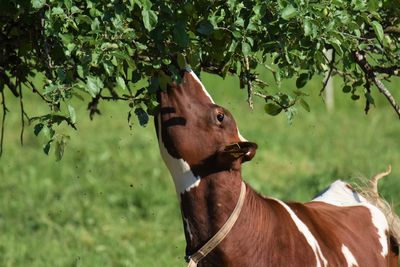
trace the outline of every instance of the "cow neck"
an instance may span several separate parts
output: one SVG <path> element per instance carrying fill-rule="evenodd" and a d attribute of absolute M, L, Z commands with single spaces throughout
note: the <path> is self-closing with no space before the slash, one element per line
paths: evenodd
<path fill-rule="evenodd" d="M 242 179 L 240 170 L 229 170 L 210 174 L 202 178 L 198 186 L 187 191 L 181 194 L 181 208 L 185 233 L 187 244 L 187 253 L 190 254 L 194 252 L 203 245 L 221 228 L 233 211 L 239 198 Z"/>

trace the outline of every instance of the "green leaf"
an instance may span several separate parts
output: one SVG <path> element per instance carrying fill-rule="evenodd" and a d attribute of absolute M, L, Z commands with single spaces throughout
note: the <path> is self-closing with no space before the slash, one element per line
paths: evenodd
<path fill-rule="evenodd" d="M 184 69 L 187 65 L 186 60 L 182 53 L 178 53 L 177 58 L 177 62 L 180 69 Z"/>
<path fill-rule="evenodd" d="M 189 37 L 187 33 L 186 34 L 185 24 L 183 21 L 179 21 L 175 26 L 173 30 L 173 36 L 178 45 L 182 47 L 187 47 L 189 43 Z"/>
<path fill-rule="evenodd" d="M 62 158 L 64 154 L 66 143 L 66 137 L 62 136 L 60 140 L 56 140 L 55 147 L 55 156 L 57 161 L 60 161 Z"/>
<path fill-rule="evenodd" d="M 140 4 L 138 5 L 144 8 L 142 9 L 149 10 L 152 6 L 152 2 L 149 0 L 139 0 L 135 2 L 138 4 Z"/>
<path fill-rule="evenodd" d="M 32 7 L 36 9 L 40 9 L 41 8 L 46 4 L 46 0 L 32 0 L 31 3 L 32 3 Z"/>
<path fill-rule="evenodd" d="M 147 113 L 140 107 L 135 109 L 135 113 L 138 119 L 141 126 L 145 127 L 147 124 L 149 120 L 149 117 Z"/>
<path fill-rule="evenodd" d="M 54 7 L 52 10 L 52 15 L 60 15 L 64 14 L 64 10 L 60 7 Z"/>
<path fill-rule="evenodd" d="M 205 35 L 211 35 L 213 33 L 214 29 L 213 25 L 208 21 L 206 20 L 204 20 L 200 22 L 197 28 L 197 31 L 202 34 Z"/>
<path fill-rule="evenodd" d="M 312 33 L 312 25 L 310 21 L 306 19 L 305 21 L 304 19 L 303 29 L 304 27 L 304 35 L 307 36 L 311 35 Z"/>
<path fill-rule="evenodd" d="M 71 13 L 80 13 L 83 11 L 81 9 L 76 6 L 72 6 L 71 9 Z"/>
<path fill-rule="evenodd" d="M 72 123 L 75 124 L 76 122 L 76 113 L 74 108 L 72 107 L 74 106 L 68 105 L 68 107 L 69 117 Z"/>
<path fill-rule="evenodd" d="M 238 44 L 235 40 L 232 40 L 232 43 L 230 44 L 228 52 L 231 53 L 235 52 L 236 48 Z"/>
<path fill-rule="evenodd" d="M 370 104 L 375 105 L 375 101 L 371 94 L 368 92 L 366 92 L 365 95 L 365 97 Z"/>
<path fill-rule="evenodd" d="M 303 88 L 306 84 L 310 78 L 310 75 L 307 73 L 302 73 L 296 80 L 296 87 L 299 88 Z"/>
<path fill-rule="evenodd" d="M 250 44 L 246 43 L 247 42 L 242 42 L 242 52 L 245 57 L 249 55 L 251 51 L 251 47 Z"/>
<path fill-rule="evenodd" d="M 159 89 L 160 84 L 159 82 L 159 78 L 155 77 L 152 77 L 150 83 L 149 88 L 148 86 L 148 91 L 152 93 L 157 92 Z"/>
<path fill-rule="evenodd" d="M 265 103 L 264 109 L 266 113 L 272 116 L 276 116 L 277 115 L 282 111 L 282 107 L 281 107 L 278 105 L 274 103 L 267 103 L 266 105 Z"/>
<path fill-rule="evenodd" d="M 85 76 L 84 75 L 84 71 L 82 66 L 80 65 L 78 65 L 77 68 L 77 73 L 80 78 L 84 78 Z"/>
<path fill-rule="evenodd" d="M 351 92 L 352 88 L 351 86 L 347 85 L 345 85 L 342 90 L 344 93 L 348 93 Z"/>
<path fill-rule="evenodd" d="M 99 30 L 100 26 L 100 20 L 99 22 L 98 18 L 96 18 L 92 21 L 91 26 L 92 31 L 94 31 Z"/>
<path fill-rule="evenodd" d="M 287 120 L 290 126 L 293 122 L 293 119 L 296 113 L 297 113 L 297 109 L 296 108 L 292 106 L 285 110 L 287 116 Z"/>
<path fill-rule="evenodd" d="M 87 81 L 85 89 L 90 93 L 92 97 L 96 97 L 97 94 L 100 93 L 101 89 L 105 86 L 99 77 L 88 76 L 87 79 Z"/>
<path fill-rule="evenodd" d="M 44 125 L 43 123 L 39 123 L 35 125 L 34 128 L 34 133 L 37 137 L 38 135 L 41 131 L 43 129 Z"/>
<path fill-rule="evenodd" d="M 237 31 L 233 31 L 232 34 L 235 39 L 241 39 L 242 35 L 243 35 L 241 31 L 239 30 L 235 30 Z"/>
<path fill-rule="evenodd" d="M 50 140 L 50 141 L 46 143 L 43 147 L 43 150 L 46 155 L 48 155 L 49 151 L 51 147 L 51 142 L 54 140 Z"/>
<path fill-rule="evenodd" d="M 367 3 L 368 7 L 368 11 L 370 12 L 377 11 L 380 6 L 382 5 L 382 2 L 378 0 L 368 0 Z"/>
<path fill-rule="evenodd" d="M 106 61 L 104 62 L 103 63 L 103 67 L 108 76 L 113 76 L 114 67 L 111 61 Z"/>
<path fill-rule="evenodd" d="M 171 84 L 172 82 L 172 80 L 170 76 L 165 74 L 165 73 L 161 71 L 159 76 L 158 79 L 159 83 L 159 87 L 164 91 L 168 90 L 167 89 L 168 84 Z"/>
<path fill-rule="evenodd" d="M 308 112 L 310 112 L 310 107 L 308 103 L 302 98 L 301 97 L 299 101 L 301 106 Z"/>
<path fill-rule="evenodd" d="M 381 42 L 383 42 L 384 38 L 384 31 L 382 25 L 377 21 L 372 21 L 371 24 L 376 35 L 378 40 Z"/>
<path fill-rule="evenodd" d="M 158 21 L 158 18 L 156 13 L 152 10 L 142 10 L 142 17 L 145 28 L 150 32 L 151 31 L 154 29 Z"/>
<path fill-rule="evenodd" d="M 242 27 L 244 27 L 244 19 L 240 17 L 236 17 L 238 18 L 236 19 L 234 24 L 237 26 Z"/>
<path fill-rule="evenodd" d="M 342 44 L 338 39 L 334 38 L 333 38 L 329 40 L 329 43 L 334 47 L 335 51 L 338 55 L 343 55 Z"/>
<path fill-rule="evenodd" d="M 301 90 L 293 90 L 293 92 L 296 96 L 300 97 L 304 96 L 308 96 L 310 95 Z"/>
<path fill-rule="evenodd" d="M 126 90 L 127 90 L 127 87 L 124 79 L 120 76 L 119 75 L 116 79 L 118 85 L 121 89 Z"/>
<path fill-rule="evenodd" d="M 49 139 L 52 139 L 53 138 L 55 134 L 55 130 L 48 126 L 49 127 L 44 127 L 43 130 L 44 135 Z"/>
<path fill-rule="evenodd" d="M 70 10 L 72 6 L 72 2 L 71 1 L 73 0 L 65 0 L 63 1 L 68 10 Z"/>
<path fill-rule="evenodd" d="M 288 20 L 296 16 L 297 14 L 297 10 L 291 5 L 287 5 L 289 6 L 286 6 L 283 10 L 281 14 L 281 17 L 286 20 Z"/>

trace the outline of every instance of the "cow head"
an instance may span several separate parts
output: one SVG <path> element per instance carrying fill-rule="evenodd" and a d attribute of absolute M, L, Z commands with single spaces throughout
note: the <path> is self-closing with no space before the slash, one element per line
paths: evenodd
<path fill-rule="evenodd" d="M 200 182 L 200 178 L 219 171 L 236 169 L 240 170 L 241 163 L 252 159 L 255 154 L 257 145 L 248 141 L 241 136 L 232 115 L 229 111 L 215 103 L 193 71 L 185 71 L 181 83 L 172 85 L 166 92 L 159 92 L 160 111 L 155 121 L 161 154 L 174 179 L 177 191 L 181 193 L 195 186 Z"/>

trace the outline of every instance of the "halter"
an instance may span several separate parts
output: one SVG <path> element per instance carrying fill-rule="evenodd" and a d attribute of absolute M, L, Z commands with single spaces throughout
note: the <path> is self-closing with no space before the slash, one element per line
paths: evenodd
<path fill-rule="evenodd" d="M 191 255 L 185 255 L 185 259 L 188 263 L 188 267 L 196 267 L 198 263 L 220 244 L 220 243 L 227 235 L 229 233 L 236 222 L 240 214 L 245 199 L 246 191 L 246 184 L 242 181 L 241 185 L 241 189 L 238 201 L 232 213 L 225 223 L 215 235 L 195 253 Z"/>

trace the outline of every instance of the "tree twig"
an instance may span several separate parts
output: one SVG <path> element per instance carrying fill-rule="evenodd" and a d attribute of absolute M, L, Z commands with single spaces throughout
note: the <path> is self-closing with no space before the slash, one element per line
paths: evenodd
<path fill-rule="evenodd" d="M 400 36 L 400 28 L 395 26 L 389 26 L 384 29 L 384 33 L 388 33 L 399 34 Z"/>
<path fill-rule="evenodd" d="M 297 99 L 296 99 L 288 104 L 287 105 L 283 104 L 280 102 L 275 98 L 271 95 L 266 95 L 259 92 L 253 92 L 253 95 L 260 97 L 267 101 L 267 100 L 271 100 L 273 102 L 281 108 L 286 111 L 291 107 L 295 105 L 297 101 Z"/>
<path fill-rule="evenodd" d="M 366 98 L 365 109 L 364 107 L 365 114 L 368 114 L 370 107 L 371 104 L 373 104 L 370 100 L 371 95 L 370 97 L 371 89 L 370 91 L 371 84 L 370 79 L 367 78 L 369 77 L 365 77 L 366 79 L 365 88 L 367 92 L 366 93 Z"/>
<path fill-rule="evenodd" d="M 355 51 L 353 54 L 356 62 L 367 76 L 377 87 L 380 92 L 384 94 L 387 99 L 399 117 L 400 119 L 400 107 L 390 92 L 376 75 L 363 53 L 359 51 Z"/>
<path fill-rule="evenodd" d="M 253 92 L 253 95 L 255 95 L 259 97 L 266 99 L 264 100 L 270 100 L 274 98 L 270 95 L 266 95 L 258 92 Z"/>
<path fill-rule="evenodd" d="M 334 70 L 335 55 L 335 51 L 336 50 L 332 49 L 332 54 L 331 58 L 329 62 L 329 69 L 330 67 L 328 74 L 325 79 L 323 83 L 323 86 L 321 90 L 320 91 L 319 95 L 321 96 L 322 94 L 325 90 L 328 83 L 331 78 L 333 70 Z M 325 59 L 328 60 L 329 60 L 325 54 L 324 52 Z"/>
<path fill-rule="evenodd" d="M 2 112 L 3 110 L 2 119 L 1 127 L 0 142 L 0 157 L 2 156 L 3 152 L 4 133 L 5 127 L 5 121 L 7 110 L 5 97 L 4 92 L 4 88 L 2 91 L 1 89 L 1 94 L 0 94 L 2 98 Z"/>
<path fill-rule="evenodd" d="M 43 100 L 47 103 L 50 104 L 54 103 L 53 102 L 49 100 L 36 89 L 34 85 L 31 81 L 27 81 L 28 83 L 31 87 L 33 92 L 39 95 L 42 99 Z M 26 82 L 25 85 L 27 85 Z"/>
<path fill-rule="evenodd" d="M 24 116 L 25 110 L 24 112 L 23 98 L 21 82 L 19 80 L 18 83 L 19 95 L 19 99 L 21 114 L 21 124 L 20 141 L 20 142 L 23 147 L 23 138 L 25 126 L 25 121 Z"/>
<path fill-rule="evenodd" d="M 99 95 L 99 98 L 104 100 L 111 101 L 115 100 L 115 101 L 119 100 L 126 101 L 134 99 L 133 95 L 131 98 L 131 96 L 123 95 L 122 97 L 117 95 L 113 96 L 107 96 Z"/>
<path fill-rule="evenodd" d="M 246 74 L 247 92 L 248 94 L 247 101 L 249 105 L 250 108 L 253 109 L 253 103 L 252 96 L 253 94 L 252 83 L 250 75 L 249 66 L 249 62 L 248 57 L 244 57 L 245 68 Z"/>
<path fill-rule="evenodd" d="M 0 70 L 0 78 L 13 94 L 16 98 L 17 97 L 19 96 L 17 91 L 16 87 L 5 73 L 2 73 Z"/>
<path fill-rule="evenodd" d="M 100 95 L 96 95 L 98 96 L 92 98 L 91 102 L 89 103 L 87 108 L 89 111 L 89 116 L 92 121 L 95 114 L 101 115 L 101 113 L 99 109 L 98 108 L 99 101 L 100 97 Z"/>
<path fill-rule="evenodd" d="M 374 72 L 379 73 L 387 74 L 391 76 L 392 75 L 396 76 L 400 76 L 400 66 L 392 66 L 390 67 L 374 67 L 373 70 Z"/>

